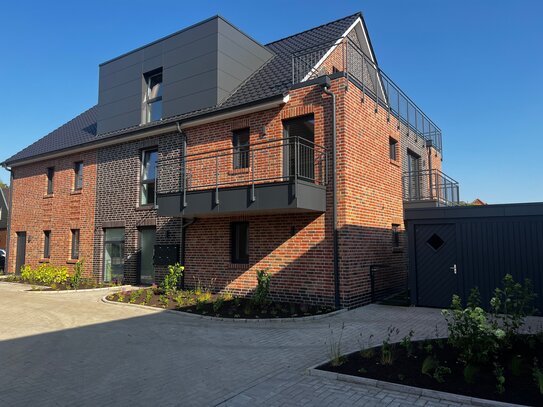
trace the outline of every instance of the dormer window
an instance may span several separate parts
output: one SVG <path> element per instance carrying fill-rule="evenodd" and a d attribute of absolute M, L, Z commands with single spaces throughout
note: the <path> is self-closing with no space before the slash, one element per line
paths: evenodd
<path fill-rule="evenodd" d="M 145 115 L 145 123 L 157 121 L 162 119 L 162 69 L 145 74 L 146 90 L 146 94 L 144 95 Z"/>

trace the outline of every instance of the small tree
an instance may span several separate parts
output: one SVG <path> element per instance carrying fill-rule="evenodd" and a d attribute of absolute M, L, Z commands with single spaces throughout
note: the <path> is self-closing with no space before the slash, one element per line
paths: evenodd
<path fill-rule="evenodd" d="M 185 268 L 178 263 L 173 264 L 175 265 L 168 265 L 168 273 L 165 277 L 160 287 L 166 291 L 177 290 L 180 278 L 182 277 L 184 269 Z"/>
<path fill-rule="evenodd" d="M 82 260 L 78 260 L 80 261 L 77 261 L 74 267 L 74 272 L 70 279 L 71 287 L 74 289 L 78 289 L 79 286 L 81 282 L 84 266 L 84 261 Z"/>
<path fill-rule="evenodd" d="M 257 270 L 257 287 L 254 294 L 253 299 L 254 303 L 260 306 L 264 305 L 267 301 L 267 296 L 268 298 L 270 288 L 271 274 L 265 270 Z"/>

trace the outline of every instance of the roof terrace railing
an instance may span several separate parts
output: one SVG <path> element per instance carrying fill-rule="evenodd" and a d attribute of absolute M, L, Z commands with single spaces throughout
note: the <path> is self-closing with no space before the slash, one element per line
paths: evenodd
<path fill-rule="evenodd" d="M 434 201 L 439 206 L 454 206 L 459 205 L 459 183 L 439 170 L 434 169 L 430 170 L 424 170 L 404 172 L 403 177 L 403 198 L 404 202 Z"/>
<path fill-rule="evenodd" d="M 326 43 L 292 54 L 292 80 L 293 84 L 338 72 L 343 72 L 362 89 L 363 97 L 367 96 L 373 100 L 376 112 L 379 105 L 387 110 L 388 120 L 394 117 L 397 121 L 397 129 L 406 131 L 408 135 L 412 132 L 425 140 L 430 141 L 438 151 L 442 153 L 442 134 L 440 129 L 364 52 L 350 38 L 346 38 L 337 43 Z"/>

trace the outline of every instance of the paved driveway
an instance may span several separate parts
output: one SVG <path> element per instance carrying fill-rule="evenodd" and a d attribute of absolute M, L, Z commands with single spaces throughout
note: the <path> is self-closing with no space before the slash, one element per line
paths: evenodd
<path fill-rule="evenodd" d="M 438 310 L 394 307 L 372 305 L 320 320 L 277 323 L 250 323 L 213 321 L 155 310 L 101 303 L 102 292 L 47 294 L 21 291 L 24 286 L 0 282 L 0 405 L 12 406 L 47 405 L 102 406 L 171 406 L 256 405 L 432 405 L 438 401 L 356 385 L 347 384 L 306 375 L 304 369 L 328 358 L 330 337 L 338 338 L 341 331 L 344 352 L 357 349 L 359 341 L 373 334 L 377 343 L 385 337 L 388 326 L 399 327 L 401 337 L 413 328 L 417 338 L 433 337 L 436 327 L 442 334 L 445 328 Z"/>

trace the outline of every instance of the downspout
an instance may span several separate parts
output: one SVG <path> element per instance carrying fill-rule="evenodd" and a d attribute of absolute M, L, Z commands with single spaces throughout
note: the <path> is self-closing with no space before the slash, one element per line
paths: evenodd
<path fill-rule="evenodd" d="M 6 255 L 4 267 L 4 274 L 7 274 L 9 264 L 10 252 L 11 252 L 10 247 L 11 223 L 13 195 L 13 169 L 9 167 L 5 163 L 1 166 L 6 170 L 10 172 L 10 184 L 9 188 L 10 190 L 10 194 L 9 203 L 5 202 L 9 207 L 7 208 L 8 216 L 7 234 L 6 241 Z M 15 272 L 16 274 L 16 269 Z"/>
<path fill-rule="evenodd" d="M 336 310 L 341 307 L 340 288 L 340 277 L 339 254 L 339 237 L 337 223 L 337 168 L 336 157 L 337 153 L 336 140 L 336 95 L 330 91 L 331 83 L 330 78 L 326 77 L 323 85 L 322 86 L 324 94 L 331 96 L 332 102 L 332 190 L 333 210 L 332 214 L 333 232 L 333 262 L 334 284 L 334 298 Z"/>
<path fill-rule="evenodd" d="M 197 218 L 193 218 L 185 222 L 185 218 L 182 218 L 182 224 L 181 229 L 182 227 L 181 240 L 182 240 L 181 245 L 181 265 L 185 267 L 185 261 L 186 243 L 185 245 L 186 239 L 186 231 L 189 226 L 196 222 Z M 181 279 L 181 289 L 185 289 L 185 272 L 183 272 Z"/>

